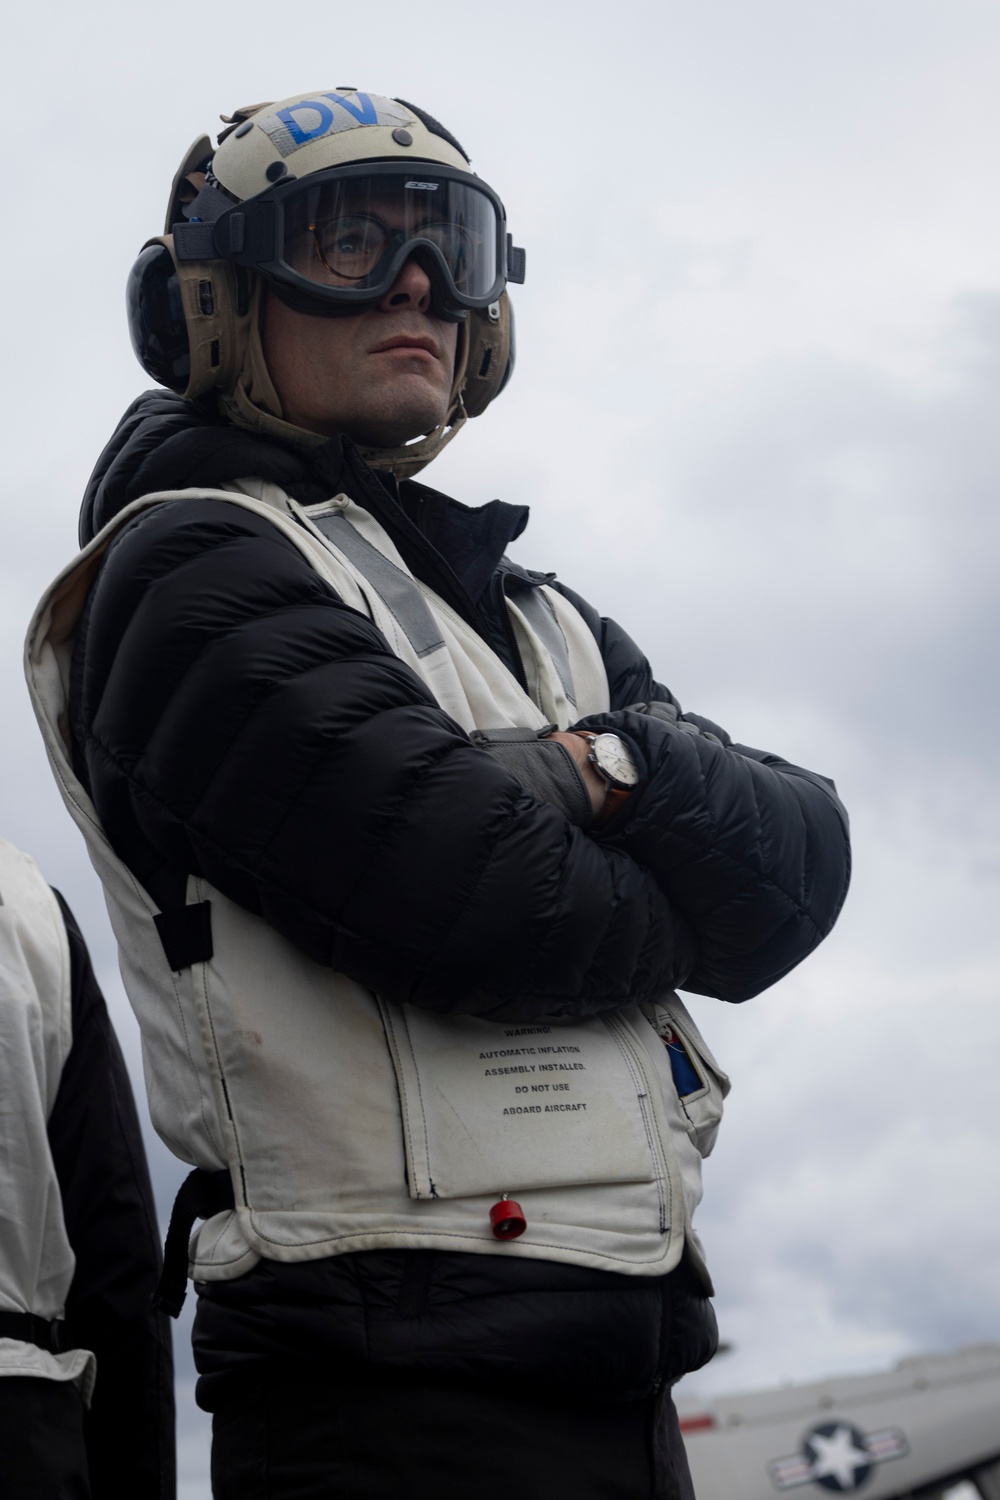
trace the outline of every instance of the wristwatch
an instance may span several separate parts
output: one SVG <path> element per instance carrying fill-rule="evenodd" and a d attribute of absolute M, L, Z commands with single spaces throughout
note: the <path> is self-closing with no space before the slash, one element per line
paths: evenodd
<path fill-rule="evenodd" d="M 631 748 L 619 735 L 607 732 L 597 734 L 582 730 L 567 731 L 586 740 L 589 745 L 588 761 L 593 765 L 605 782 L 606 788 L 605 798 L 591 826 L 597 828 L 604 826 L 622 808 L 639 781 L 639 772 Z"/>

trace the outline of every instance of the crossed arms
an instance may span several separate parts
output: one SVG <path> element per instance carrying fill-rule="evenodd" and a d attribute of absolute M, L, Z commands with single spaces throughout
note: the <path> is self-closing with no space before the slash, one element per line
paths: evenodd
<path fill-rule="evenodd" d="M 345 606 L 269 522 L 235 506 L 190 501 L 157 507 L 132 523 L 112 545 L 80 622 L 70 707 L 77 763 L 116 851 L 142 881 L 167 861 L 200 873 L 223 893 L 266 920 L 308 955 L 400 1002 L 500 1019 L 582 1015 L 654 997 L 677 985 L 737 1002 L 754 995 L 799 963 L 831 929 L 846 892 L 849 864 L 846 818 L 830 783 L 777 757 L 736 745 L 709 721 L 681 717 L 632 641 L 609 621 L 598 625 L 614 710 L 582 723 L 626 734 L 640 759 L 644 781 L 624 812 L 595 837 L 575 826 L 553 805 L 540 802 L 447 716 L 369 621 Z M 638 701 L 663 705 L 659 713 L 625 711 Z"/>

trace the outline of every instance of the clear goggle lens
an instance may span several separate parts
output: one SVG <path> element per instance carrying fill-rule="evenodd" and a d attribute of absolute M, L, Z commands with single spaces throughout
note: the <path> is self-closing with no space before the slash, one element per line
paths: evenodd
<path fill-rule="evenodd" d="M 415 173 L 354 178 L 303 189 L 285 199 L 283 262 L 292 272 L 318 285 L 363 290 L 378 285 L 402 247 L 421 240 L 438 251 L 456 291 L 469 298 L 490 297 L 497 283 L 499 226 L 492 200 L 473 186 Z"/>

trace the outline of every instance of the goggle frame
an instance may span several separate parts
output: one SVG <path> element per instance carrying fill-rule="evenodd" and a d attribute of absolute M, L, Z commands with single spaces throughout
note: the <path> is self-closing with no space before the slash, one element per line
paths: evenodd
<path fill-rule="evenodd" d="M 501 199 L 485 182 L 469 173 L 430 160 L 389 158 L 354 162 L 321 170 L 301 178 L 288 174 L 262 192 L 223 211 L 211 224 L 214 254 L 264 276 L 290 304 L 312 312 L 347 313 L 377 305 L 396 282 L 405 262 L 417 253 L 432 282 L 432 303 L 438 315 L 450 320 L 463 319 L 469 310 L 487 308 L 498 302 L 508 281 L 524 281 L 524 251 L 513 247 Z M 416 235 L 401 244 L 383 266 L 378 283 L 362 288 L 316 282 L 294 270 L 285 262 L 285 203 L 305 190 L 353 181 L 403 176 L 454 183 L 483 195 L 492 206 L 496 233 L 495 262 L 498 271 L 489 291 L 473 296 L 459 290 L 439 245 Z"/>

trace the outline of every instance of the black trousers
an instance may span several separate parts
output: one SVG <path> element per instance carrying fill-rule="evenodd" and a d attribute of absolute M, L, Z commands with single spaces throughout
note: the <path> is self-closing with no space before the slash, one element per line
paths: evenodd
<path fill-rule="evenodd" d="M 684 1448 L 670 1395 L 623 1405 L 567 1405 L 491 1391 L 437 1385 L 339 1384 L 322 1378 L 268 1373 L 213 1415 L 212 1479 L 214 1500 L 694 1500 Z"/>
<path fill-rule="evenodd" d="M 6 1500 L 90 1500 L 91 1493 L 83 1431 L 84 1404 L 77 1387 L 72 1383 L 34 1377 L 0 1376 L 0 1492 Z"/>

